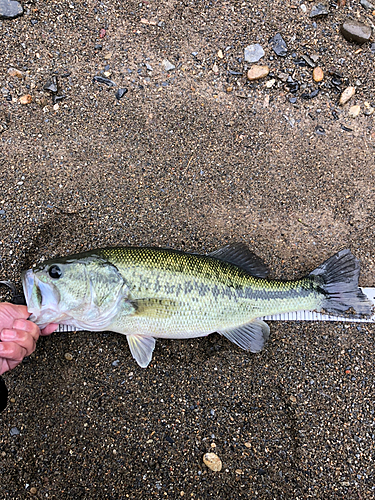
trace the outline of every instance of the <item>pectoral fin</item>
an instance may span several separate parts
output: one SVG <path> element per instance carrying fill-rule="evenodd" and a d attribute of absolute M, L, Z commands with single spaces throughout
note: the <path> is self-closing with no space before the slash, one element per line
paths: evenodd
<path fill-rule="evenodd" d="M 133 357 L 142 368 L 146 368 L 150 362 L 152 358 L 152 354 L 155 347 L 155 338 L 151 337 L 139 335 L 127 335 L 128 344 Z"/>
<path fill-rule="evenodd" d="M 261 351 L 268 339 L 270 334 L 270 328 L 263 320 L 256 319 L 252 322 L 230 330 L 219 331 L 219 333 L 238 346 L 243 349 L 255 353 Z"/>

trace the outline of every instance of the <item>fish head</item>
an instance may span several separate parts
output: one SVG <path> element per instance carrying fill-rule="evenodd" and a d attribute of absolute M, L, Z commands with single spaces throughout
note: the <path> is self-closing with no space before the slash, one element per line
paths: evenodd
<path fill-rule="evenodd" d="M 128 289 L 121 275 L 115 266 L 98 256 L 82 256 L 47 261 L 33 269 L 28 270 L 22 273 L 22 282 L 28 310 L 31 314 L 30 319 L 42 328 L 49 323 L 66 324 L 86 329 L 97 330 L 104 329 L 111 321 L 116 313 L 120 301 L 126 297 Z"/>

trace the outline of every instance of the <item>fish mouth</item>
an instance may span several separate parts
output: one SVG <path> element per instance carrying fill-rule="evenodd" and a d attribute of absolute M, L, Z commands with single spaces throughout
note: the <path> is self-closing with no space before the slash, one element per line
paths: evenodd
<path fill-rule="evenodd" d="M 36 277 L 31 269 L 22 273 L 22 284 L 28 310 L 31 315 L 29 319 L 39 325 L 47 324 L 50 320 L 58 315 L 59 307 L 60 295 L 57 289 L 51 284 L 44 283 Z"/>

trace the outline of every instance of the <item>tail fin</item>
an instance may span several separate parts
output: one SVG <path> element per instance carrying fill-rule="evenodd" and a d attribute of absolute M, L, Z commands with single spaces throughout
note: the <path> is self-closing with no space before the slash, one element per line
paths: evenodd
<path fill-rule="evenodd" d="M 351 253 L 349 249 L 345 249 L 340 251 L 327 260 L 309 275 L 315 279 L 323 289 L 326 295 L 322 303 L 322 307 L 327 313 L 335 315 L 343 315 L 348 314 L 354 317 L 371 316 L 372 312 L 372 304 L 358 286 L 358 281 L 360 269 L 359 260 Z"/>

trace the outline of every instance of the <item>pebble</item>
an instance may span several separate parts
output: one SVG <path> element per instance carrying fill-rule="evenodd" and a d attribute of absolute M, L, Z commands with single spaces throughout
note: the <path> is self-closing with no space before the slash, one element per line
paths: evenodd
<path fill-rule="evenodd" d="M 219 68 L 215 62 L 212 68 L 212 70 L 215 74 L 219 73 Z"/>
<path fill-rule="evenodd" d="M 357 43 L 361 44 L 366 42 L 370 39 L 372 32 L 371 28 L 365 24 L 359 21 L 348 19 L 341 25 L 340 30 L 343 37 L 349 41 L 357 42 Z"/>
<path fill-rule="evenodd" d="M 311 18 L 315 18 L 328 15 L 329 12 L 328 9 L 327 5 L 323 4 L 324 3 L 320 3 L 315 6 L 313 6 L 309 16 Z"/>
<path fill-rule="evenodd" d="M 354 96 L 355 92 L 356 92 L 355 87 L 349 86 L 343 91 L 340 97 L 339 104 L 343 106 L 344 105 Z"/>
<path fill-rule="evenodd" d="M 165 59 L 161 63 L 164 70 L 165 71 L 171 71 L 175 69 L 175 65 L 172 64 L 169 60 Z"/>
<path fill-rule="evenodd" d="M 53 105 L 53 110 L 56 111 L 59 109 L 59 103 L 58 105 L 57 103 Z"/>
<path fill-rule="evenodd" d="M 20 433 L 19 429 L 17 427 L 13 427 L 12 429 L 11 427 L 10 434 L 12 436 L 19 435 Z"/>
<path fill-rule="evenodd" d="M 360 105 L 353 105 L 355 106 L 351 106 L 348 113 L 351 118 L 356 118 L 360 113 L 361 109 Z"/>
<path fill-rule="evenodd" d="M 247 75 L 248 80 L 252 81 L 260 79 L 265 77 L 269 74 L 269 70 L 270 71 L 268 66 L 254 65 L 248 70 Z"/>
<path fill-rule="evenodd" d="M 206 466 L 213 471 L 217 471 L 217 472 L 221 471 L 222 467 L 222 462 L 219 457 L 215 454 L 211 452 L 207 453 L 203 456 L 203 461 Z"/>
<path fill-rule="evenodd" d="M 311 67 L 313 68 L 315 67 L 315 63 L 312 59 L 312 58 L 306 55 L 302 55 L 302 59 Z"/>
<path fill-rule="evenodd" d="M 259 61 L 264 55 L 265 53 L 263 49 L 260 44 L 254 44 L 246 47 L 244 51 L 244 60 L 247 62 L 251 63 Z"/>
<path fill-rule="evenodd" d="M 23 10 L 22 6 L 18 1 L 10 0 L 0 0 L 0 19 L 12 19 L 23 14 Z"/>
<path fill-rule="evenodd" d="M 370 10 L 371 11 L 375 10 L 375 5 L 371 3 L 367 0 L 361 0 L 360 2 L 361 6 L 363 6 L 366 10 Z"/>
<path fill-rule="evenodd" d="M 32 96 L 28 94 L 21 96 L 19 99 L 20 104 L 25 105 L 30 104 L 32 101 Z"/>
<path fill-rule="evenodd" d="M 221 49 L 219 49 L 217 53 L 217 56 L 221 59 L 225 58 L 224 57 L 223 53 Z"/>
<path fill-rule="evenodd" d="M 319 67 L 315 67 L 313 71 L 313 80 L 318 83 L 319 82 L 320 82 L 323 80 L 324 76 L 323 70 Z"/>
<path fill-rule="evenodd" d="M 276 81 L 275 79 L 272 79 L 265 83 L 266 88 L 270 88 L 274 85 Z"/>
<path fill-rule="evenodd" d="M 99 38 L 104 38 L 106 34 L 106 29 L 102 28 L 101 30 L 100 28 L 99 34 Z"/>
<path fill-rule="evenodd" d="M 365 109 L 364 110 L 364 114 L 367 116 L 369 116 L 373 114 L 375 110 L 368 102 L 365 102 L 364 105 Z"/>
<path fill-rule="evenodd" d="M 11 67 L 11 68 L 8 69 L 8 74 L 13 77 L 16 77 L 21 80 L 23 79 L 23 74 L 20 70 Z"/>
<path fill-rule="evenodd" d="M 110 87 L 116 86 L 116 83 L 111 80 L 98 75 L 93 77 L 93 82 L 96 82 L 104 84 Z"/>
<path fill-rule="evenodd" d="M 290 400 L 292 403 L 296 403 L 297 401 L 296 397 L 292 395 L 290 396 Z"/>
<path fill-rule="evenodd" d="M 281 57 L 285 57 L 287 53 L 287 47 L 286 43 L 282 37 L 278 32 L 276 35 L 269 40 L 269 42 L 273 50 L 276 54 L 277 55 Z"/>
<path fill-rule="evenodd" d="M 37 493 L 37 488 L 35 487 L 31 487 L 30 490 L 30 494 L 32 495 L 36 495 Z"/>
<path fill-rule="evenodd" d="M 300 7 L 301 11 L 304 13 L 308 12 L 307 11 L 307 8 L 305 4 L 301 4 Z"/>
<path fill-rule="evenodd" d="M 58 89 L 57 78 L 56 76 L 53 76 L 51 80 L 50 80 L 45 84 L 43 88 L 44 90 L 52 92 L 53 94 L 57 93 Z"/>
<path fill-rule="evenodd" d="M 64 355 L 66 360 L 70 361 L 73 360 L 73 355 L 69 353 L 65 353 L 65 355 Z"/>
<path fill-rule="evenodd" d="M 286 73 L 284 73 L 280 72 L 282 73 L 278 73 L 277 77 L 283 82 L 286 83 L 289 77 L 290 76 Z"/>
<path fill-rule="evenodd" d="M 116 93 L 116 99 L 119 100 L 128 92 L 128 89 L 126 88 L 119 88 Z"/>

